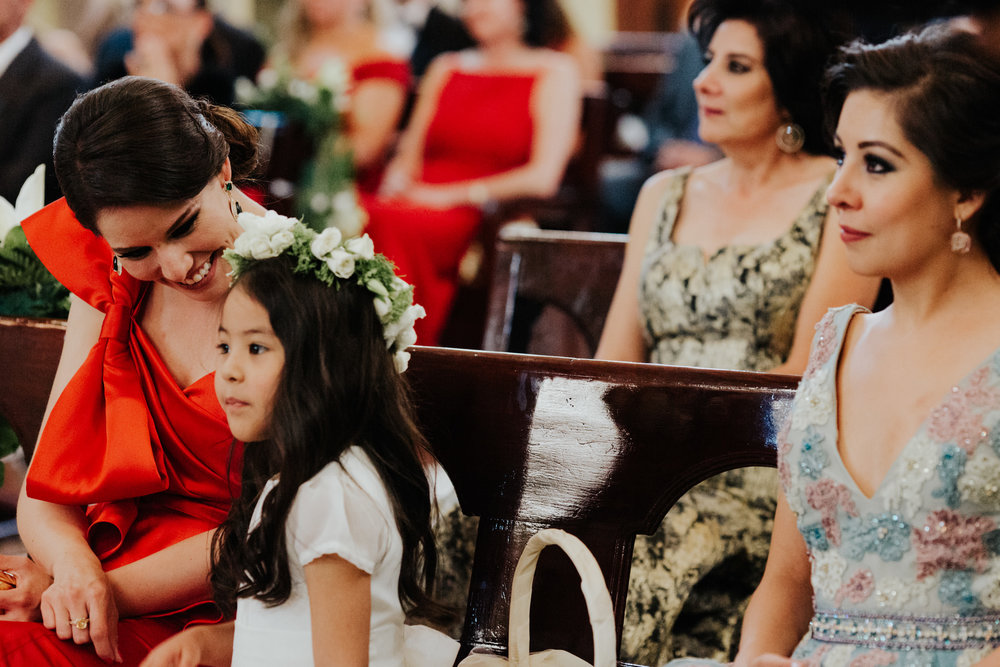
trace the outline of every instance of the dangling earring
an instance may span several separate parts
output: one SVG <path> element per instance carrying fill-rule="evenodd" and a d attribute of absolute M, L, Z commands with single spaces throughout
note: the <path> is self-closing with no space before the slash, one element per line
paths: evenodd
<path fill-rule="evenodd" d="M 226 181 L 224 185 L 225 190 L 229 199 L 230 207 L 232 213 L 235 219 L 238 221 L 238 215 L 242 212 L 242 208 L 239 202 L 234 199 L 232 193 L 233 185 L 232 181 Z"/>
<path fill-rule="evenodd" d="M 776 142 L 780 150 L 789 154 L 793 154 L 802 149 L 805 139 L 805 131 L 801 126 L 790 121 L 783 124 L 779 129 L 776 136 Z"/>
<path fill-rule="evenodd" d="M 112 268 L 115 273 L 120 276 L 122 273 L 122 268 L 119 262 L 117 255 L 113 255 Z"/>
<path fill-rule="evenodd" d="M 972 244 L 971 236 L 966 232 L 962 230 L 962 225 L 963 221 L 961 217 L 956 215 L 956 230 L 951 237 L 951 250 L 957 254 L 966 254 L 970 252 Z"/>

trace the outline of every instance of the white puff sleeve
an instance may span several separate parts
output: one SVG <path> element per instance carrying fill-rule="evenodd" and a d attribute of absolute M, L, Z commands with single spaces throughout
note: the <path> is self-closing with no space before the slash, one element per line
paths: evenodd
<path fill-rule="evenodd" d="M 335 554 L 370 575 L 388 553 L 396 530 L 387 495 L 375 470 L 364 454 L 348 450 L 339 461 L 332 462 L 301 486 L 290 511 L 286 527 L 286 535 L 291 559 L 303 567 L 320 556 Z"/>

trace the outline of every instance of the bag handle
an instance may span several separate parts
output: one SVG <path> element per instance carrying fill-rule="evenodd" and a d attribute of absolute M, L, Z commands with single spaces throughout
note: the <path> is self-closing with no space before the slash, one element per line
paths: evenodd
<path fill-rule="evenodd" d="M 533 581 L 539 555 L 544 548 L 551 545 L 560 547 L 571 560 L 581 576 L 581 587 L 586 603 L 594 641 L 594 666 L 599 667 L 615 667 L 617 663 L 615 646 L 616 638 L 612 602 L 599 565 L 585 544 L 576 537 L 562 530 L 549 528 L 540 531 L 530 538 L 520 557 L 513 576 L 508 626 L 509 638 L 509 660 L 515 667 L 530 667 L 530 607 Z"/>

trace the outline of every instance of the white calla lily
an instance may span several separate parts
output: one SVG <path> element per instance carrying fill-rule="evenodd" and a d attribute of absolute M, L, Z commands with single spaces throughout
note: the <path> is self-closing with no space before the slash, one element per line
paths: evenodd
<path fill-rule="evenodd" d="M 13 206 L 4 198 L 0 196 L 0 245 L 1 247 L 8 232 L 22 221 L 39 210 L 44 206 L 45 164 L 39 164 L 31 175 L 25 180 Z"/>

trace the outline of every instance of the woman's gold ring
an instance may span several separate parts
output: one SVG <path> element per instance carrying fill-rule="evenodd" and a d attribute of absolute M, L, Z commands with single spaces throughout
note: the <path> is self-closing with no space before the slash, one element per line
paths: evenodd
<path fill-rule="evenodd" d="M 89 626 L 90 621 L 89 617 L 84 617 L 77 619 L 71 619 L 70 622 L 71 626 L 77 629 L 82 630 L 86 630 Z"/>

